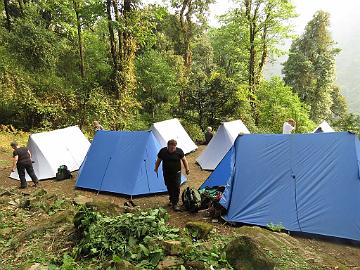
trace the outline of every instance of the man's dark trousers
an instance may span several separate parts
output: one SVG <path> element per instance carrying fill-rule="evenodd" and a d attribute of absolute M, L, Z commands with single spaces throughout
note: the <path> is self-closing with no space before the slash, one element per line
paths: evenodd
<path fill-rule="evenodd" d="M 179 201 L 180 190 L 181 178 L 181 172 L 178 172 L 178 173 L 170 175 L 164 175 L 165 184 L 166 184 L 169 195 L 169 199 L 170 201 L 173 205 L 177 205 Z"/>
<path fill-rule="evenodd" d="M 35 174 L 32 164 L 32 163 L 25 164 L 17 163 L 17 169 L 18 173 L 21 183 L 21 187 L 23 188 L 27 186 L 27 184 L 25 176 L 25 170 L 31 178 L 32 180 L 35 184 L 38 183 L 38 179 L 36 175 Z"/>

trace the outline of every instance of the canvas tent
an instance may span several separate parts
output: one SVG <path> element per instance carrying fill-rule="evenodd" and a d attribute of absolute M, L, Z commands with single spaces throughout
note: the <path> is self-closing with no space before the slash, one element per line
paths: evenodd
<path fill-rule="evenodd" d="M 29 136 L 27 147 L 28 147 L 32 155 L 33 164 L 34 170 L 39 180 L 53 178 L 56 176 L 57 170 L 60 165 L 66 165 L 71 172 L 79 169 L 83 161 L 90 146 L 90 142 L 88 140 L 77 126 L 69 127 L 52 131 L 33 134 Z M 17 169 L 15 172 L 11 173 L 9 177 L 19 180 Z M 30 177 L 26 174 L 26 179 L 30 182 Z"/>
<path fill-rule="evenodd" d="M 238 222 L 266 226 L 271 223 L 276 224 L 281 224 L 288 230 L 343 238 L 356 240 L 360 240 L 360 211 L 356 211 L 360 206 L 360 174 L 359 167 L 360 143 L 356 135 L 347 132 L 339 133 L 279 135 L 247 135 L 239 136 L 234 144 L 232 156 L 233 166 L 222 198 L 220 202 L 227 210 L 224 220 L 231 222 Z"/>
<path fill-rule="evenodd" d="M 241 120 L 237 120 L 229 122 L 225 122 L 220 125 L 216 133 L 200 156 L 196 159 L 197 163 L 201 166 L 202 169 L 207 170 L 214 170 L 216 167 L 224 157 L 233 144 L 238 135 L 242 133 L 244 134 L 248 134 L 250 133 L 246 126 L 245 126 Z"/>
<path fill-rule="evenodd" d="M 126 195 L 140 195 L 163 192 L 167 191 L 163 178 L 161 166 L 159 167 L 158 176 L 154 171 L 154 166 L 160 146 L 153 135 L 151 131 L 98 131 L 93 141 L 83 164 L 79 172 L 78 178 L 76 182 L 76 187 L 116 193 Z M 181 179 L 184 183 L 185 178 Z"/>
<path fill-rule="evenodd" d="M 185 154 L 195 151 L 197 147 L 191 139 L 181 124 L 179 120 L 175 118 L 176 119 L 172 119 L 160 122 L 155 123 L 151 126 L 151 130 L 152 130 L 155 137 L 159 143 L 161 147 L 165 147 L 170 139 L 174 139 L 178 142 L 177 146 L 183 150 Z"/>
<path fill-rule="evenodd" d="M 328 132 L 335 132 L 335 130 L 327 123 L 329 122 L 323 121 L 319 126 L 314 129 L 313 133 Z"/>

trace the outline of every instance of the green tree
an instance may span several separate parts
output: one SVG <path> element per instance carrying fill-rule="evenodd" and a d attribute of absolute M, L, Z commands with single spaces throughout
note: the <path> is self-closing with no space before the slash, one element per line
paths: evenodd
<path fill-rule="evenodd" d="M 297 123 L 297 132 L 307 132 L 311 130 L 315 127 L 314 123 L 309 119 L 307 106 L 303 104 L 297 95 L 293 93 L 290 87 L 285 85 L 284 81 L 278 77 L 273 77 L 270 81 L 262 80 L 257 91 L 257 100 L 256 100 L 259 111 L 259 130 L 263 132 L 276 133 L 281 132 L 283 123 L 289 118 L 293 118 Z"/>
<path fill-rule="evenodd" d="M 310 117 L 313 121 L 318 122 L 322 120 L 330 120 L 332 116 L 332 108 L 334 101 L 334 97 L 339 101 L 339 91 L 333 94 L 334 89 L 337 89 L 335 83 L 335 56 L 339 53 L 339 49 L 335 47 L 335 43 L 332 38 L 329 30 L 330 22 L 330 14 L 319 10 L 314 16 L 312 20 L 307 25 L 304 34 L 295 40 L 294 40 L 289 53 L 289 58 L 284 64 L 283 72 L 285 76 L 284 81 L 293 88 L 294 92 L 298 94 L 302 101 L 309 105 L 310 109 Z"/>
<path fill-rule="evenodd" d="M 136 62 L 138 86 L 138 98 L 142 105 L 141 113 L 148 115 L 151 122 L 158 120 L 163 120 L 171 116 L 172 108 L 177 102 L 178 94 L 180 87 L 177 83 L 177 72 L 171 65 L 173 62 L 170 55 L 168 56 L 154 50 L 150 50 L 138 57 Z"/>
<path fill-rule="evenodd" d="M 247 84 L 249 89 L 253 116 L 256 124 L 257 116 L 256 103 L 254 99 L 257 87 L 261 79 L 264 66 L 270 57 L 276 57 L 281 53 L 278 47 L 291 33 L 291 26 L 288 21 L 295 16 L 294 7 L 290 1 L 278 0 L 236 0 L 237 7 L 222 17 L 222 27 L 218 30 L 213 32 L 213 43 L 216 49 L 216 61 L 226 72 L 229 76 L 233 76 L 242 84 Z"/>

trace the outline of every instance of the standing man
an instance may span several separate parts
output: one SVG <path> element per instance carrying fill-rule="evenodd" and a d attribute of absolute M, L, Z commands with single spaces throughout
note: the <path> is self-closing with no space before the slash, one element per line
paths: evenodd
<path fill-rule="evenodd" d="M 94 121 L 93 123 L 94 125 L 94 129 L 95 133 L 100 130 L 101 130 L 105 129 L 100 124 L 98 121 Z"/>
<path fill-rule="evenodd" d="M 210 127 L 207 127 L 207 130 L 205 134 L 205 145 L 207 145 L 213 137 L 212 127 L 208 126 Z"/>
<path fill-rule="evenodd" d="M 13 152 L 13 161 L 12 172 L 14 172 L 16 167 L 17 169 L 21 184 L 20 188 L 26 188 L 27 184 L 25 176 L 25 170 L 31 178 L 34 183 L 34 186 L 37 186 L 38 182 L 38 179 L 34 172 L 33 165 L 32 167 L 31 153 L 28 148 L 24 147 L 22 147 L 18 148 L 18 144 L 15 141 L 10 144 L 14 151 Z"/>
<path fill-rule="evenodd" d="M 283 134 L 291 134 L 294 129 L 295 131 L 296 125 L 296 124 L 295 120 L 291 119 L 288 119 L 283 125 Z"/>
<path fill-rule="evenodd" d="M 186 159 L 183 150 L 180 148 L 176 148 L 177 144 L 176 140 L 168 140 L 167 146 L 161 149 L 158 154 L 158 158 L 156 162 L 154 171 L 158 174 L 158 167 L 162 161 L 163 174 L 165 182 L 169 195 L 170 204 L 175 211 L 180 211 L 178 204 L 179 200 L 181 179 L 181 161 L 185 168 L 187 176 L 190 173 L 187 160 Z"/>

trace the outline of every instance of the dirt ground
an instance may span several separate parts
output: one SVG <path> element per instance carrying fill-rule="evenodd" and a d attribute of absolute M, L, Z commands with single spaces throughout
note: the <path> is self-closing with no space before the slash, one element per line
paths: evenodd
<path fill-rule="evenodd" d="M 297 237 L 300 241 L 304 247 L 309 246 L 320 253 L 325 253 L 331 255 L 350 269 L 360 269 L 360 245 L 332 239 L 328 239 L 324 240 L 306 237 Z M 98 194 L 94 191 L 83 190 L 75 189 L 76 173 L 73 173 L 74 177 L 70 180 L 60 181 L 49 180 L 41 181 L 40 186 L 45 189 L 48 193 L 52 193 L 61 194 L 69 198 L 73 198 L 80 194 L 98 200 L 103 200 L 110 201 L 121 206 L 128 200 L 128 198 L 108 193 L 102 193 Z M 134 203 L 142 208 L 146 208 L 163 207 L 169 210 L 170 218 L 170 224 L 178 227 L 182 227 L 189 221 L 198 220 L 211 222 L 204 213 L 191 214 L 187 212 L 175 212 L 167 206 L 168 198 L 166 194 L 160 194 L 143 197 L 133 197 Z M 201 145 L 196 152 L 192 153 L 187 156 L 190 168 L 190 174 L 186 183 L 181 188 L 182 190 L 189 186 L 198 188 L 210 174 L 210 172 L 201 170 L 195 161 L 205 147 Z M 0 146 L 0 187 L 5 188 L 11 188 L 19 186 L 19 182 L 8 178 L 10 171 L 10 163 L 11 151 Z M 223 223 L 214 223 L 216 229 L 219 233 L 226 234 L 230 234 L 236 230 L 235 228 Z M 33 193 L 36 189 L 30 183 L 28 188 L 24 192 Z"/>

